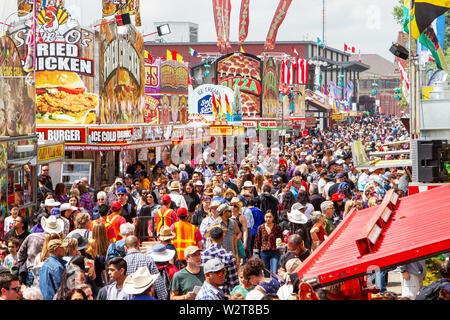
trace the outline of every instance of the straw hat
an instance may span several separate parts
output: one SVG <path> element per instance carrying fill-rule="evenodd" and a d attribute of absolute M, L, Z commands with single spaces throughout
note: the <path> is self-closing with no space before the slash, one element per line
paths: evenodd
<path fill-rule="evenodd" d="M 177 181 L 172 181 L 170 184 L 168 189 L 171 191 L 177 190 L 177 192 L 180 188 L 179 182 Z"/>
<path fill-rule="evenodd" d="M 155 281 L 159 277 L 159 273 L 155 274 L 150 274 L 148 267 L 140 267 L 133 273 L 128 276 L 127 277 L 124 282 L 123 289 L 125 293 L 133 295 L 140 294 L 146 291 Z"/>
<path fill-rule="evenodd" d="M 64 224 L 63 220 L 55 218 L 57 217 L 53 215 L 49 216 L 51 217 L 46 218 L 44 215 L 41 220 L 41 225 L 44 231 L 50 234 L 53 233 L 59 234 L 60 233 L 64 230 Z"/>
<path fill-rule="evenodd" d="M 249 187 L 253 187 L 255 186 L 251 181 L 247 180 L 247 182 L 246 180 L 243 186 L 243 188 Z"/>
<path fill-rule="evenodd" d="M 305 214 L 304 214 L 298 210 L 292 210 L 292 211 L 288 213 L 288 220 L 291 222 L 298 224 L 306 224 L 308 220 Z"/>
<path fill-rule="evenodd" d="M 176 250 L 167 249 L 165 245 L 163 244 L 158 244 L 154 246 L 149 254 L 153 259 L 156 262 L 166 262 L 170 260 L 175 256 Z M 147 250 L 150 249 L 149 247 Z"/>
<path fill-rule="evenodd" d="M 169 240 L 175 238 L 176 234 L 169 228 L 171 227 L 166 226 L 162 226 L 159 233 L 159 239 L 162 241 Z"/>

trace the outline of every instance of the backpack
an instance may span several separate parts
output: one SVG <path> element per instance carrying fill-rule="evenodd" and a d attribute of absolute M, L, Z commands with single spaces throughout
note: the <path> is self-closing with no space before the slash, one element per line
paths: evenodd
<path fill-rule="evenodd" d="M 118 257 L 125 257 L 126 253 L 124 247 L 118 247 L 116 246 L 116 242 L 114 242 L 110 245 L 112 245 L 112 249 L 110 253 L 107 255 L 106 260 L 107 261 L 108 261 L 113 258 Z"/>
<path fill-rule="evenodd" d="M 440 300 L 439 295 L 440 289 L 444 287 L 444 286 L 450 282 L 446 279 L 441 279 L 437 281 L 436 281 L 425 287 L 422 287 L 417 295 L 414 300 Z"/>

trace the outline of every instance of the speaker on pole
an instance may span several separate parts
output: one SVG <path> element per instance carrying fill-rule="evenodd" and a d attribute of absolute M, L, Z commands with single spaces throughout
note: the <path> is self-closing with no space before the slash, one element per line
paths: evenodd
<path fill-rule="evenodd" d="M 393 43 L 391 47 L 390 48 L 390 52 L 396 56 L 397 56 L 402 59 L 408 59 L 409 55 L 409 50 L 397 43 Z"/>

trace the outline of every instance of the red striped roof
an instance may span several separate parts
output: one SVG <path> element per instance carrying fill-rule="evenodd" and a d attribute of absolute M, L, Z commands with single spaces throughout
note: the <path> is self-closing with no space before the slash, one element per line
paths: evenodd
<path fill-rule="evenodd" d="M 450 183 L 444 186 L 410 196 L 398 199 L 396 206 L 390 205 L 391 190 L 386 195 L 381 205 L 361 210 L 352 210 L 331 234 L 303 263 L 298 272 L 299 278 L 305 281 L 310 281 L 313 286 L 319 287 L 364 275 L 369 271 L 377 268 L 381 270 L 450 251 Z M 381 235 L 369 251 L 364 245 L 364 238 L 376 223 L 382 226 Z M 379 219 L 380 215 L 387 206 L 394 209 L 389 219 L 385 224 Z M 363 245 L 358 247 L 357 242 L 358 238 Z"/>

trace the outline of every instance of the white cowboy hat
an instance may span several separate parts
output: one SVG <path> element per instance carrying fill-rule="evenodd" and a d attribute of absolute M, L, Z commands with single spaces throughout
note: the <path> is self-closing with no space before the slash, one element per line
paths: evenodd
<path fill-rule="evenodd" d="M 294 210 L 298 211 L 304 208 L 305 208 L 307 207 L 302 204 L 298 202 L 297 202 L 293 204 L 291 208 L 291 211 L 295 211 Z"/>
<path fill-rule="evenodd" d="M 44 231 L 50 234 L 55 233 L 57 234 L 61 233 L 64 229 L 64 224 L 63 220 L 55 218 L 57 217 L 53 215 L 49 216 L 51 217 L 46 218 L 44 215 L 41 220 L 41 225 Z"/>
<path fill-rule="evenodd" d="M 57 207 L 61 205 L 61 203 L 56 201 L 52 198 L 50 199 L 46 199 L 44 205 L 45 206 Z"/>
<path fill-rule="evenodd" d="M 194 186 L 203 186 L 203 184 L 201 180 L 197 180 L 194 184 Z"/>
<path fill-rule="evenodd" d="M 297 210 L 292 210 L 292 211 L 288 213 L 288 220 L 291 222 L 298 224 L 306 224 L 308 220 L 305 214 Z"/>
<path fill-rule="evenodd" d="M 159 273 L 155 274 L 150 274 L 148 267 L 140 267 L 133 273 L 128 276 L 125 280 L 123 285 L 123 289 L 125 293 L 133 295 L 140 294 L 146 291 L 155 281 L 159 277 Z"/>
<path fill-rule="evenodd" d="M 165 245 L 163 244 L 157 244 L 150 249 L 152 250 L 151 251 L 147 253 L 152 257 L 155 262 L 166 262 L 170 260 L 175 256 L 176 250 L 167 249 Z M 151 248 L 146 248 L 148 250 Z"/>
<path fill-rule="evenodd" d="M 243 186 L 243 188 L 249 187 L 253 187 L 256 185 L 252 184 L 252 182 L 248 180 L 246 181 L 245 182 Z"/>

